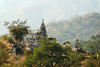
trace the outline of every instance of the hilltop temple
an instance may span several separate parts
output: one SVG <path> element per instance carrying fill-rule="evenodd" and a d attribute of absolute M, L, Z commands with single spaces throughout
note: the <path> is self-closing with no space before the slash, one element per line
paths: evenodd
<path fill-rule="evenodd" d="M 44 23 L 44 19 L 42 19 L 42 23 L 40 27 L 40 29 L 32 31 L 31 34 L 27 35 L 25 38 L 25 42 L 24 43 L 26 47 L 27 50 L 31 50 L 35 47 L 36 47 L 40 46 L 41 42 L 40 40 L 41 36 L 45 37 L 46 39 L 48 37 L 47 34 L 46 28 Z M 55 38 L 49 38 L 50 42 L 51 41 Z"/>

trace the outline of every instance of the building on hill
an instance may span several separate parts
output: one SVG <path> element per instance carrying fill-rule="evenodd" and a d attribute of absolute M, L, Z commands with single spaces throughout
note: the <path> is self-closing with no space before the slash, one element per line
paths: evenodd
<path fill-rule="evenodd" d="M 44 19 L 42 19 L 42 23 L 40 27 L 40 29 L 35 30 L 30 33 L 30 34 L 25 37 L 25 45 L 27 50 L 31 50 L 35 47 L 36 47 L 40 46 L 41 42 L 40 40 L 41 36 L 45 37 L 45 38 L 49 37 L 47 35 L 46 28 L 44 23 Z M 55 38 L 49 38 L 50 42 L 51 41 Z"/>
<path fill-rule="evenodd" d="M 72 50 L 78 52 L 85 53 L 85 52 L 81 47 L 80 49 L 80 44 L 78 39 L 76 39 L 75 42 L 74 48 L 72 48 Z"/>
<path fill-rule="evenodd" d="M 42 23 L 40 29 L 40 35 L 45 36 L 43 37 L 47 37 L 47 35 L 46 28 L 44 23 L 44 19 L 42 19 Z"/>
<path fill-rule="evenodd" d="M 64 48 L 68 49 L 66 48 L 71 46 L 69 41 L 67 41 L 63 43 L 63 47 L 66 47 Z"/>
<path fill-rule="evenodd" d="M 12 54 L 13 54 L 17 55 L 20 50 L 21 53 L 21 50 L 26 49 L 30 51 L 33 51 L 34 47 L 36 47 L 40 46 L 41 42 L 40 40 L 42 36 L 43 37 L 47 38 L 51 41 L 55 39 L 56 40 L 55 38 L 48 38 L 45 25 L 44 23 L 44 19 L 42 19 L 42 23 L 40 27 L 40 29 L 34 30 L 29 34 L 25 37 L 24 36 L 24 40 L 22 41 L 20 46 L 17 45 L 13 46 L 12 47 Z"/>
<path fill-rule="evenodd" d="M 78 46 L 80 46 L 78 38 L 77 40 L 76 38 L 74 48 L 71 50 L 78 52 L 76 51 L 80 50 L 80 47 Z"/>

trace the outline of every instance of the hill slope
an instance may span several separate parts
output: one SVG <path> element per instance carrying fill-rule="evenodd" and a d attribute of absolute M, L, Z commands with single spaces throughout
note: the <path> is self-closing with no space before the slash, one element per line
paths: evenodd
<path fill-rule="evenodd" d="M 59 42 L 63 42 L 67 40 L 72 41 L 76 39 L 77 38 L 81 40 L 86 40 L 87 39 L 92 35 L 100 34 L 100 13 L 89 13 L 83 16 L 78 16 L 74 18 L 72 18 L 69 20 L 65 20 L 57 21 L 59 22 L 54 21 L 46 25 L 47 29 L 48 36 L 51 37 L 56 37 Z"/>

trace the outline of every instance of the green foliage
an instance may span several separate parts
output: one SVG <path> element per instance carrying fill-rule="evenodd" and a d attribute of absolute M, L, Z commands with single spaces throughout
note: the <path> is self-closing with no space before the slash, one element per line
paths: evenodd
<path fill-rule="evenodd" d="M 5 22 L 4 26 L 8 26 L 6 27 L 10 30 L 9 31 L 15 39 L 15 40 L 20 41 L 22 41 L 23 37 L 29 33 L 29 26 L 24 25 L 26 24 L 26 19 L 25 21 L 21 21 L 17 20 L 18 21 L 14 21 L 10 23 L 9 22 Z"/>
<path fill-rule="evenodd" d="M 47 39 L 43 38 L 42 38 L 41 42 L 42 41 L 41 47 L 40 45 L 38 48 L 34 48 L 33 52 L 34 52 L 33 56 L 31 53 L 25 62 L 23 63 L 27 66 L 46 66 L 51 67 L 55 66 L 64 60 L 63 59 L 62 53 L 64 52 L 62 47 L 57 43 L 54 41 L 50 42 L 48 39 L 47 37 Z M 52 64 L 55 63 L 55 65 Z"/>
<path fill-rule="evenodd" d="M 99 67 L 100 65 L 100 60 L 95 59 L 94 56 L 96 55 L 92 56 L 88 59 L 85 59 L 85 67 Z"/>
<path fill-rule="evenodd" d="M 90 55 L 89 59 L 85 59 L 85 67 L 99 67 L 100 65 L 100 60 L 99 62 L 100 58 L 100 35 L 92 35 L 90 39 L 86 41 L 80 41 L 81 48 L 83 48 L 86 52 L 90 53 Z M 96 53 L 94 54 L 92 56 L 92 53 Z"/>
<path fill-rule="evenodd" d="M 6 35 L 2 35 L 0 38 L 0 39 L 5 40 L 7 40 L 8 35 L 4 34 Z"/>
<path fill-rule="evenodd" d="M 91 13 L 87 14 L 83 16 L 78 16 L 74 18 L 72 18 L 68 20 L 62 20 L 55 22 L 55 21 L 50 23 L 46 25 L 47 29 L 48 36 L 52 37 L 52 36 L 57 38 L 58 41 L 63 43 L 64 41 L 68 40 L 69 41 L 73 41 L 77 38 L 81 40 L 85 39 L 86 41 L 91 35 L 95 34 L 93 35 L 100 33 L 100 13 Z"/>
<path fill-rule="evenodd" d="M 69 47 L 66 49 L 61 47 L 61 44 L 60 46 L 58 42 L 57 44 L 55 40 L 51 41 L 48 40 L 50 39 L 42 37 L 41 40 L 42 43 L 40 44 L 42 45 L 37 48 L 34 48 L 33 53 L 34 54 L 29 54 L 28 57 L 27 56 L 25 63 L 24 61 L 24 65 L 28 67 L 33 67 L 31 66 L 36 67 L 59 67 L 64 66 L 62 67 L 71 66 L 80 66 L 81 65 L 80 62 L 83 57 L 82 56 L 82 55 L 72 51 L 70 47 Z"/>
<path fill-rule="evenodd" d="M 85 67 L 96 67 L 92 61 L 88 59 L 85 59 L 86 65 L 85 63 Z"/>
<path fill-rule="evenodd" d="M 97 59 L 97 54 L 94 54 L 90 56 L 90 59 Z"/>
<path fill-rule="evenodd" d="M 12 43 L 14 43 L 14 40 L 12 36 L 8 36 L 10 37 L 7 37 L 7 42 Z"/>
<path fill-rule="evenodd" d="M 8 53 L 5 49 L 6 46 L 4 46 L 6 45 L 1 42 L 0 43 L 0 65 L 1 65 L 5 62 L 8 57 Z"/>
<path fill-rule="evenodd" d="M 5 48 L 6 48 L 5 44 L 0 41 L 0 48 L 4 49 Z"/>
<path fill-rule="evenodd" d="M 29 52 L 26 48 L 24 51 L 24 56 L 26 56 L 30 53 Z"/>
<path fill-rule="evenodd" d="M 83 57 L 84 56 L 75 52 L 70 52 L 67 56 L 69 57 L 65 59 L 64 60 L 65 65 L 63 66 L 68 67 L 80 67 L 81 66 L 81 62 Z"/>
<path fill-rule="evenodd" d="M 14 40 L 12 36 L 4 35 L 3 34 L 0 38 L 2 40 L 6 41 L 10 43 L 14 43 Z"/>
<path fill-rule="evenodd" d="M 91 40 L 84 41 L 80 41 L 80 47 L 84 49 L 84 50 L 89 52 L 90 53 L 100 53 L 100 35 L 95 35 L 97 36 L 92 35 L 90 39 Z"/>

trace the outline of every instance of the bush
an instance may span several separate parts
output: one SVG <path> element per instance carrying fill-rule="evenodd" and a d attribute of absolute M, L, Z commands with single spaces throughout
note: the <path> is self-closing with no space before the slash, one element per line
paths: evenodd
<path fill-rule="evenodd" d="M 66 56 L 68 56 L 68 58 L 64 59 L 65 63 L 65 67 L 80 67 L 81 65 L 81 57 L 82 59 L 81 55 L 75 52 L 72 52 Z"/>
<path fill-rule="evenodd" d="M 96 67 L 92 60 L 88 59 L 85 60 L 86 64 L 85 62 L 85 67 Z"/>
<path fill-rule="evenodd" d="M 90 59 L 97 59 L 97 55 L 95 54 L 94 54 L 90 56 Z"/>
<path fill-rule="evenodd" d="M 5 40 L 7 40 L 8 35 L 2 35 L 0 38 L 0 39 Z"/>
<path fill-rule="evenodd" d="M 5 50 L 6 47 L 4 43 L 0 42 L 0 65 L 1 65 L 5 62 L 8 57 L 8 51 Z"/>
<path fill-rule="evenodd" d="M 7 36 L 7 42 L 12 43 L 14 43 L 14 41 L 13 37 L 9 36 L 8 38 Z"/>
<path fill-rule="evenodd" d="M 5 48 L 6 48 L 5 44 L 0 41 L 0 48 L 4 49 Z"/>
<path fill-rule="evenodd" d="M 26 48 L 24 51 L 24 56 L 26 56 L 30 53 L 29 52 Z"/>
<path fill-rule="evenodd" d="M 14 43 L 14 40 L 12 36 L 4 35 L 3 34 L 0 38 L 2 40 L 6 41 L 10 43 Z"/>
<path fill-rule="evenodd" d="M 4 49 L 0 48 L 0 65 L 1 65 L 5 62 L 8 57 L 8 54 Z"/>

